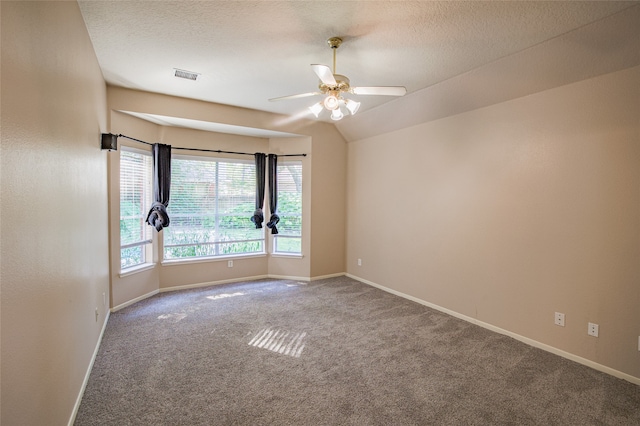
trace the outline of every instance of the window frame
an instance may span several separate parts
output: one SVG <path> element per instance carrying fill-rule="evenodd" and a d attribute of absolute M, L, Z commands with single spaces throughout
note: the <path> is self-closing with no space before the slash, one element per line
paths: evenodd
<path fill-rule="evenodd" d="M 304 209 L 303 189 L 304 189 L 303 179 L 304 173 L 304 164 L 302 160 L 287 160 L 281 161 L 279 159 L 277 167 L 279 169 L 288 165 L 297 165 L 300 169 L 300 202 L 299 206 L 300 210 L 300 214 L 293 214 L 281 213 L 280 209 L 282 205 L 280 195 L 282 187 L 279 174 L 279 170 L 277 170 L 278 176 L 278 213 L 281 224 L 286 216 L 300 216 L 300 228 L 299 235 L 289 235 L 280 233 L 272 235 L 271 254 L 277 257 L 303 257 L 303 237 Z M 299 240 L 300 251 L 278 251 L 278 240 L 285 240 L 288 239 L 294 239 Z M 282 227 L 278 226 L 280 232 Z"/>
<path fill-rule="evenodd" d="M 266 237 L 264 229 L 260 229 L 260 238 L 251 238 L 242 240 L 222 241 L 209 241 L 201 243 L 170 244 L 166 244 L 167 239 L 164 232 L 162 236 L 161 251 L 161 261 L 163 265 L 194 263 L 217 261 L 227 258 L 238 258 L 257 257 L 266 256 Z M 261 250 L 248 252 L 236 253 L 222 253 L 210 255 L 177 257 L 166 258 L 167 248 L 172 247 L 204 246 L 207 245 L 219 246 L 223 244 L 244 243 L 250 243 L 252 242 L 260 242 Z M 172 168 L 175 161 L 185 160 L 190 161 L 198 161 L 220 163 L 227 163 L 244 164 L 255 167 L 254 161 L 234 157 L 230 157 L 211 155 L 194 155 L 172 154 Z M 250 221 L 253 212 L 253 208 L 255 197 L 255 187 L 251 195 L 251 208 L 246 211 L 246 217 L 252 227 L 256 228 Z M 219 218 L 231 215 L 216 211 L 214 222 L 218 227 Z M 176 214 L 171 211 L 173 197 L 171 197 L 168 208 L 170 218 Z M 255 184 L 255 169 L 251 175 L 251 181 Z M 172 188 L 176 179 L 172 174 Z M 220 185 L 220 181 L 216 179 L 215 185 Z M 219 186 L 216 186 L 215 194 L 218 194 L 218 190 Z M 171 232 L 171 225 L 166 229 Z"/>
<path fill-rule="evenodd" d="M 153 163 L 152 152 L 124 145 L 121 145 L 119 154 L 119 220 L 120 228 L 118 232 L 119 244 L 120 276 L 124 276 L 135 272 L 153 267 L 156 263 L 153 255 L 153 234 L 150 227 L 146 223 L 146 217 L 153 201 Z M 122 229 L 121 225 L 123 220 L 122 211 L 123 196 L 122 187 L 122 173 L 123 169 L 122 164 L 122 156 L 124 152 L 146 157 L 147 177 L 146 175 L 147 183 L 143 189 L 144 206 L 142 208 L 138 217 L 141 219 L 141 234 L 143 237 L 138 241 L 122 244 L 123 238 Z M 123 257 L 122 254 L 123 250 L 140 246 L 142 262 L 130 265 L 123 266 L 122 261 Z"/>

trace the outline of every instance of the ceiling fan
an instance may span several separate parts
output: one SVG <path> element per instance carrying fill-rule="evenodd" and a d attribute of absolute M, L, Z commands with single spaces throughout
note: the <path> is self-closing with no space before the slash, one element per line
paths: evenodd
<path fill-rule="evenodd" d="M 332 37 L 326 40 L 333 52 L 333 70 L 326 65 L 312 64 L 311 66 L 313 70 L 320 79 L 319 87 L 319 91 L 286 96 L 269 99 L 269 101 L 276 101 L 300 98 L 321 95 L 326 95 L 323 100 L 309 107 L 312 113 L 318 118 L 324 107 L 331 112 L 331 118 L 334 120 L 341 120 L 344 116 L 341 107 L 344 107 L 352 116 L 356 113 L 360 107 L 360 103 L 353 100 L 344 98 L 342 94 L 369 95 L 398 96 L 402 96 L 406 94 L 406 88 L 402 86 L 382 86 L 354 87 L 350 86 L 350 80 L 344 75 L 336 74 L 336 52 L 338 48 L 342 43 L 342 39 L 338 37 Z"/>

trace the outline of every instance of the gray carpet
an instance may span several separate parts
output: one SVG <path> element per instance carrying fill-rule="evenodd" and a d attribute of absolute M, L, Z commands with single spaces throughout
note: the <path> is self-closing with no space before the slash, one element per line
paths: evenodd
<path fill-rule="evenodd" d="M 262 280 L 160 294 L 111 315 L 76 420 L 76 425 L 479 425 L 498 424 L 531 425 L 640 425 L 640 387 L 345 277 L 305 283 L 282 280 Z"/>

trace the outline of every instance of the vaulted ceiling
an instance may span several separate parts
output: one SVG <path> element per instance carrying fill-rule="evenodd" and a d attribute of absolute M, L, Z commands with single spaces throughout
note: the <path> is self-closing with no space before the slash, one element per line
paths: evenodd
<path fill-rule="evenodd" d="M 337 52 L 337 73 L 347 75 L 354 86 L 405 86 L 408 93 L 404 98 L 350 95 L 362 103 L 359 113 L 337 122 L 338 129 L 350 139 L 375 132 L 381 118 L 393 114 L 401 125 L 477 107 L 623 68 L 640 64 L 640 3 L 616 1 L 553 2 L 531 1 L 503 2 L 395 1 L 79 1 L 80 8 L 106 81 L 111 85 L 314 119 L 306 108 L 318 100 L 313 97 L 269 103 L 270 98 L 318 90 L 318 79 L 309 64 L 332 64 L 332 52 L 327 43 L 328 37 L 339 36 L 344 42 Z M 175 68 L 200 74 L 196 81 L 174 77 Z M 322 114 L 319 119 L 329 121 L 329 114 Z M 363 133 L 355 130 L 363 127 L 370 128 Z"/>

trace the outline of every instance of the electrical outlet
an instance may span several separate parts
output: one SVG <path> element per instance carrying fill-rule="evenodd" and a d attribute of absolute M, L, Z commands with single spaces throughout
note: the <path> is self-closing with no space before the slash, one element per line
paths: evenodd
<path fill-rule="evenodd" d="M 588 323 L 588 335 L 595 337 L 598 337 L 599 329 L 599 325 L 594 323 Z"/>
<path fill-rule="evenodd" d="M 233 267 L 233 260 L 229 260 L 228 263 L 228 267 L 231 268 Z"/>
<path fill-rule="evenodd" d="M 565 314 L 563 313 L 555 312 L 555 322 L 554 320 L 555 325 L 561 326 L 564 327 L 565 325 Z"/>
<path fill-rule="evenodd" d="M 99 315 L 98 307 L 96 307 L 95 310 L 95 320 L 97 323 Z"/>
<path fill-rule="evenodd" d="M 357 264 L 358 266 L 362 266 L 362 259 L 358 258 L 360 259 L 357 259 Z"/>

